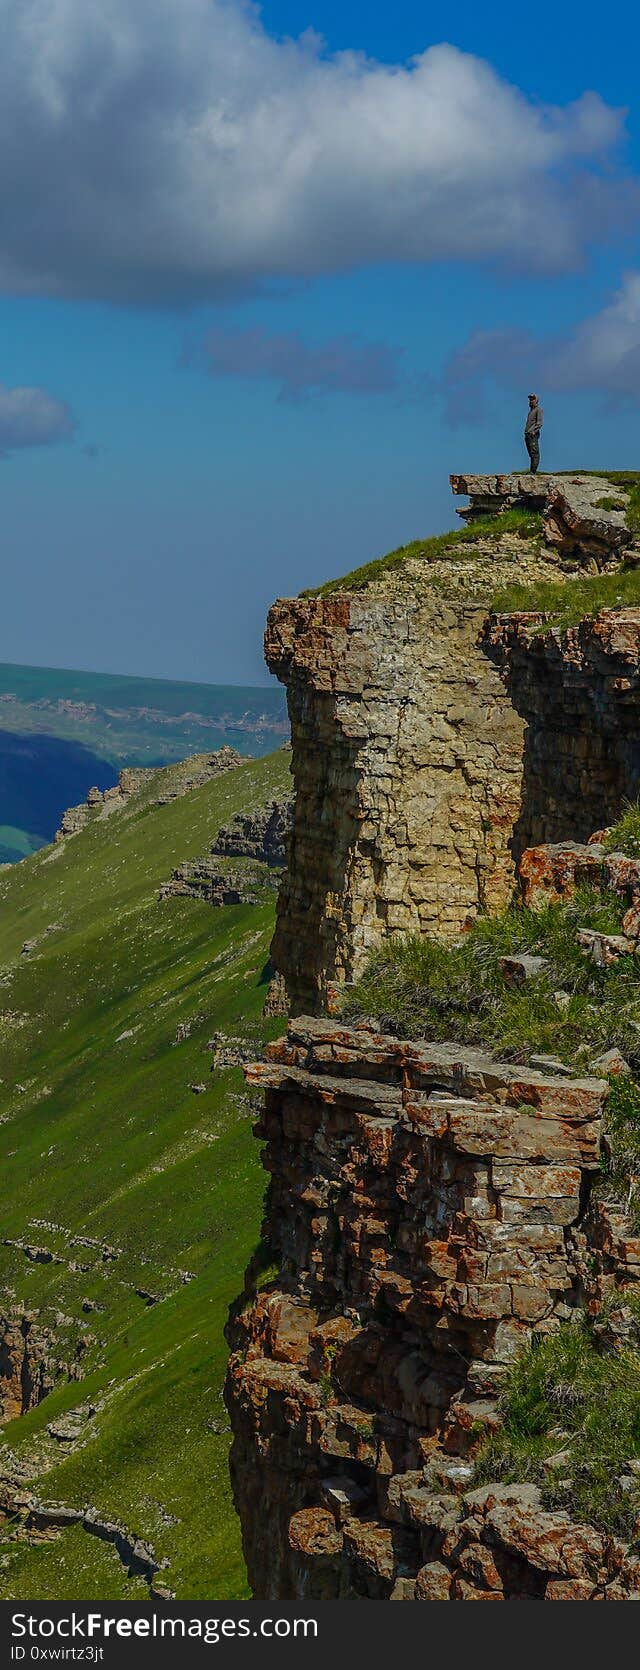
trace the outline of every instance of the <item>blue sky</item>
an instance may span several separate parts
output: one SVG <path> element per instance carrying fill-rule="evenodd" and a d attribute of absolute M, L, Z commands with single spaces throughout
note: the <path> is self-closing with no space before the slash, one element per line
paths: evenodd
<path fill-rule="evenodd" d="M 230 0 L 54 0 L 0 0 L 0 27 L 12 46 L 0 76 L 0 436 L 4 566 L 0 659 L 222 682 L 262 682 L 261 636 L 268 602 L 455 521 L 447 479 L 450 470 L 518 467 L 526 392 L 539 382 L 546 413 L 543 465 L 638 466 L 640 383 L 640 131 L 634 95 L 639 30 L 626 6 L 592 33 L 581 6 L 487 7 L 430 5 L 270 1 L 259 14 Z"/>

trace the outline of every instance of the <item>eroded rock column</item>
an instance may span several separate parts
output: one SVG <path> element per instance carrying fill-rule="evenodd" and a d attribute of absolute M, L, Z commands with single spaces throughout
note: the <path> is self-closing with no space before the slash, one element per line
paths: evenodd
<path fill-rule="evenodd" d="M 421 584 L 403 575 L 371 590 L 278 602 L 270 612 L 265 642 L 267 664 L 286 685 L 292 731 L 295 810 L 287 877 L 280 898 L 273 956 L 275 967 L 284 976 L 293 1012 L 316 1011 L 326 1003 L 332 983 L 357 978 L 369 951 L 389 932 L 424 931 L 452 938 L 482 909 L 499 909 L 510 897 L 514 876 L 509 840 L 519 813 L 524 724 L 509 699 L 499 672 L 480 647 L 487 610 L 473 603 L 446 602 L 423 574 Z"/>

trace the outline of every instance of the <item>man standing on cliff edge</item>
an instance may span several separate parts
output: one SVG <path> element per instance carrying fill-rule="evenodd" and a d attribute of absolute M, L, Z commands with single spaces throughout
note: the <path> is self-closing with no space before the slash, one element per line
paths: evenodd
<path fill-rule="evenodd" d="M 536 394 L 530 394 L 528 398 L 529 406 L 524 435 L 525 443 L 530 459 L 530 473 L 536 473 L 539 467 L 540 459 L 540 436 L 543 425 L 543 411 Z"/>

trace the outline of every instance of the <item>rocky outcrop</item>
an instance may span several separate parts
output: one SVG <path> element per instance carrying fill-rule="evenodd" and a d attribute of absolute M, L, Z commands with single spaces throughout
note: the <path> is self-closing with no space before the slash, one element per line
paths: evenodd
<path fill-rule="evenodd" d="M 54 1355 L 54 1343 L 50 1332 L 40 1324 L 37 1313 L 14 1309 L 0 1318 L 0 1419 L 3 1423 L 23 1414 L 40 1403 L 53 1386 L 57 1367 Z"/>
<path fill-rule="evenodd" d="M 79 1508 L 60 1502 L 46 1502 L 30 1490 L 26 1490 L 11 1479 L 0 1476 L 0 1517 L 6 1517 L 11 1524 L 13 1540 L 26 1541 L 34 1540 L 42 1531 L 60 1531 L 76 1524 L 89 1534 L 113 1546 L 128 1575 L 144 1577 L 152 1586 L 150 1592 L 169 1598 L 173 1598 L 170 1590 L 163 1586 L 154 1585 L 154 1579 L 167 1562 L 158 1559 L 149 1543 L 132 1533 L 121 1522 L 107 1519 L 91 1505 Z"/>
<path fill-rule="evenodd" d="M 640 1277 L 640 1245 L 623 1214 L 591 1199 L 591 1182 L 599 1165 L 605 1083 L 514 1067 L 463 1045 L 400 1042 L 364 1028 L 302 1018 L 247 1076 L 266 1093 L 258 1130 L 270 1179 L 265 1232 L 281 1274 L 248 1301 L 230 1324 L 231 1355 L 226 1396 L 233 1430 L 232 1475 L 251 1583 L 258 1599 L 622 1598 L 640 1595 L 640 1564 L 624 1545 L 563 1513 L 544 1513 L 534 1487 L 474 1487 L 469 1456 L 500 1423 L 499 1396 L 509 1366 L 531 1336 L 554 1330 L 580 1306 L 596 1307 Z"/>
<path fill-rule="evenodd" d="M 455 935 L 481 909 L 501 908 L 512 890 L 514 873 L 509 841 L 519 810 L 524 726 L 506 692 L 499 672 L 479 646 L 487 609 L 468 602 L 449 603 L 409 566 L 399 579 L 366 592 L 280 602 L 270 612 L 265 645 L 268 666 L 286 684 L 293 739 L 294 819 L 272 953 L 273 966 L 284 978 L 293 1012 L 324 1007 L 332 983 L 354 979 L 372 947 L 388 932 L 414 930 Z"/>
<path fill-rule="evenodd" d="M 268 866 L 249 863 L 221 866 L 219 860 L 213 857 L 187 861 L 176 867 L 160 892 L 160 899 L 177 896 L 194 898 L 215 907 L 243 904 L 257 904 L 263 902 L 266 896 L 279 885 L 279 874 L 270 870 Z"/>
<path fill-rule="evenodd" d="M 121 770 L 117 784 L 103 792 L 94 786 L 89 790 L 86 801 L 65 811 L 62 818 L 60 827 L 54 837 L 56 844 L 70 836 L 80 832 L 94 815 L 106 816 L 111 812 L 121 809 L 132 794 L 136 793 L 155 773 L 153 769 L 128 767 Z"/>
<path fill-rule="evenodd" d="M 263 902 L 271 890 L 279 887 L 292 815 L 292 798 L 287 796 L 247 813 L 238 814 L 229 825 L 221 827 L 206 857 L 184 862 L 175 868 L 160 892 L 160 899 L 175 896 L 193 897 L 216 907 L 243 903 L 256 904 Z"/>
<path fill-rule="evenodd" d="M 629 494 L 626 489 L 602 477 L 581 474 L 557 476 L 524 473 L 507 475 L 452 475 L 450 479 L 453 494 L 469 496 L 470 505 L 457 513 L 468 522 L 516 508 L 539 511 L 543 518 L 542 533 L 547 559 L 600 570 L 618 566 L 621 553 L 634 545 L 634 534 L 628 523 Z"/>
<path fill-rule="evenodd" d="M 267 992 L 262 1012 L 265 1018 L 287 1016 L 289 1011 L 286 985 L 282 975 L 276 974 L 269 981 Z"/>
<path fill-rule="evenodd" d="M 469 506 L 457 507 L 457 514 L 465 521 L 471 523 L 476 520 L 499 515 L 514 508 L 542 513 L 547 503 L 549 486 L 556 479 L 541 472 L 537 474 L 524 472 L 518 473 L 479 474 L 474 472 L 451 473 L 449 480 L 454 497 L 468 497 Z"/>
<path fill-rule="evenodd" d="M 416 931 L 454 938 L 481 912 L 502 909 L 514 888 L 516 863 L 525 847 L 543 842 L 586 838 L 593 829 L 609 823 L 639 788 L 640 610 L 609 610 L 566 631 L 546 628 L 543 614 L 491 614 L 490 592 L 504 580 L 539 578 L 540 570 L 526 543 L 497 541 L 491 565 L 462 551 L 445 562 L 409 559 L 365 589 L 278 602 L 270 612 L 265 642 L 267 664 L 286 685 L 292 730 L 295 801 L 287 871 L 280 897 L 271 959 L 285 983 L 291 1012 L 320 1012 L 332 1005 L 332 987 L 358 977 L 370 951 L 387 933 Z"/>
<path fill-rule="evenodd" d="M 635 941 L 640 937 L 640 860 L 619 851 L 609 851 L 598 839 L 586 843 L 570 842 L 547 844 L 525 850 L 519 865 L 519 881 L 523 904 L 534 910 L 571 899 L 580 885 L 617 895 L 628 907 L 622 920 L 623 932 Z"/>
<path fill-rule="evenodd" d="M 226 1396 L 233 1432 L 232 1477 L 252 1587 L 258 1599 L 640 1599 L 640 1562 L 633 1546 L 572 1516 L 570 1487 L 560 1512 L 535 1483 L 479 1482 L 474 1457 L 503 1424 L 502 1397 L 512 1365 L 534 1336 L 568 1338 L 581 1318 L 622 1346 L 636 1312 L 622 1300 L 640 1282 L 640 1240 L 609 1162 L 612 1149 L 602 1127 L 608 1084 L 542 1054 L 524 1068 L 464 1044 L 402 1041 L 361 1020 L 354 1028 L 315 1016 L 339 1002 L 335 987 L 358 976 L 371 949 L 390 932 L 455 937 L 482 911 L 496 911 L 510 900 L 522 852 L 521 888 L 529 905 L 567 898 L 581 881 L 614 889 L 627 905 L 620 935 L 575 929 L 583 956 L 604 963 L 635 954 L 640 938 L 640 863 L 606 851 L 602 830 L 638 786 L 640 759 L 634 744 L 640 652 L 640 611 L 610 611 L 565 633 L 548 628 L 541 614 L 499 616 L 488 606 L 494 587 L 566 568 L 615 568 L 631 545 L 627 494 L 601 479 L 454 478 L 454 489 L 471 495 L 470 517 L 519 506 L 542 512 L 541 548 L 511 532 L 472 552 L 450 546 L 448 557 L 411 552 L 357 585 L 274 605 L 265 640 L 267 663 L 287 687 L 293 746 L 294 820 L 271 957 L 295 1020 L 246 1077 L 265 1094 L 257 1130 L 270 1180 L 263 1237 L 279 1274 L 256 1291 L 253 1268 L 229 1326 L 230 1358 Z M 522 952 L 498 962 L 506 986 L 523 987 L 546 973 L 547 959 Z M 598 1062 L 602 1075 L 630 1072 L 618 1050 Z"/>
<path fill-rule="evenodd" d="M 225 745 L 214 753 L 191 756 L 165 772 L 159 780 L 160 785 L 159 792 L 154 804 L 162 806 L 184 796 L 201 787 L 221 774 L 247 763 L 247 759 L 232 747 Z"/>
<path fill-rule="evenodd" d="M 292 821 L 293 807 L 293 796 L 285 796 L 280 799 L 274 799 L 268 804 L 253 811 L 237 814 L 231 823 L 221 828 L 210 849 L 212 854 L 227 857 L 245 857 L 256 860 L 273 867 L 282 868 L 286 862 L 287 844 Z"/>

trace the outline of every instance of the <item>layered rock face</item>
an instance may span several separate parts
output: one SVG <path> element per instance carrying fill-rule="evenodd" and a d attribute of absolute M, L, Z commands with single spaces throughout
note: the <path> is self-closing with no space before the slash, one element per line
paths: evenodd
<path fill-rule="evenodd" d="M 548 578 L 548 564 L 609 568 L 630 543 L 623 500 L 603 506 L 606 482 L 464 477 L 453 481 L 480 514 L 520 506 L 543 510 L 545 553 L 508 534 L 470 555 L 459 549 L 444 562 L 410 557 L 363 589 L 277 603 L 268 618 L 267 662 L 287 686 L 293 740 L 294 822 L 272 956 L 296 1019 L 246 1077 L 265 1092 L 259 1124 L 270 1181 L 264 1235 L 279 1274 L 256 1292 L 253 1272 L 228 1330 L 231 1352 L 226 1394 L 233 1429 L 232 1476 L 251 1584 L 258 1599 L 640 1599 L 640 1562 L 628 1545 L 563 1511 L 546 1511 L 537 1485 L 493 1483 L 474 1489 L 474 1455 L 501 1423 L 500 1399 L 510 1367 L 532 1337 L 553 1333 L 581 1312 L 598 1318 L 605 1303 L 615 1342 L 626 1326 L 618 1297 L 640 1280 L 640 1241 L 623 1209 L 592 1189 L 602 1156 L 605 1080 L 578 1077 L 541 1055 L 542 1072 L 496 1060 L 469 1045 L 398 1041 L 363 1021 L 354 1029 L 312 1015 L 332 1006 L 335 984 L 357 977 L 370 949 L 388 934 L 408 930 L 454 937 L 481 911 L 499 910 L 511 896 L 519 857 L 523 896 L 529 905 L 567 898 L 583 879 L 621 894 L 627 907 L 621 935 L 577 931 L 578 945 L 597 962 L 635 955 L 640 941 L 640 864 L 585 838 L 615 816 L 640 779 L 636 713 L 640 651 L 640 612 L 606 613 L 567 632 L 546 629 L 542 614 L 492 615 L 488 600 L 501 581 Z M 519 984 L 541 969 L 543 958 L 502 958 L 504 979 Z M 602 1072 L 629 1068 L 602 1057 Z"/>
<path fill-rule="evenodd" d="M 160 897 L 185 896 L 198 899 L 216 907 L 242 903 L 261 903 L 271 888 L 279 886 L 280 874 L 286 858 L 286 849 L 292 814 L 291 796 L 285 796 L 249 813 L 237 814 L 233 822 L 220 828 L 207 856 L 179 864 L 161 890 Z M 236 863 L 219 864 L 221 856 L 225 861 L 235 859 Z"/>
<path fill-rule="evenodd" d="M 284 977 L 294 1013 L 323 1007 L 331 983 L 356 977 L 371 947 L 389 932 L 413 930 L 456 934 L 479 909 L 501 908 L 514 882 L 509 839 L 518 814 L 524 727 L 506 692 L 499 671 L 479 646 L 487 610 L 465 601 L 447 603 L 421 576 L 407 574 L 386 589 L 277 603 L 270 613 L 266 639 L 266 662 L 287 686 L 293 745 L 294 820 L 272 954 L 275 967 Z"/>
<path fill-rule="evenodd" d="M 224 870 L 214 856 L 184 862 L 175 868 L 170 878 L 160 889 L 160 899 L 177 896 L 192 898 L 218 908 L 232 905 L 262 903 L 269 892 L 278 885 L 278 876 L 270 867 L 248 862 L 228 865 Z"/>
<path fill-rule="evenodd" d="M 552 1330 L 579 1305 L 595 1306 L 640 1276 L 640 1246 L 623 1217 L 590 1200 L 591 1179 L 598 1166 L 605 1083 L 546 1075 L 493 1060 L 468 1046 L 402 1043 L 372 1031 L 306 1019 L 297 1021 L 248 1076 L 266 1090 L 259 1132 L 266 1142 L 264 1163 L 271 1176 L 265 1230 L 281 1271 L 276 1281 L 256 1294 L 232 1322 L 227 1400 L 233 1428 L 232 1475 L 252 1588 L 259 1599 L 623 1598 L 640 1594 L 640 1565 L 623 1545 L 562 1513 L 544 1513 L 534 1486 L 473 1487 L 469 1453 L 499 1422 L 497 1400 L 509 1365 L 532 1334 Z"/>
<path fill-rule="evenodd" d="M 2 1422 L 14 1419 L 40 1403 L 52 1387 L 55 1376 L 55 1363 L 53 1355 L 53 1343 L 49 1332 L 39 1324 L 37 1313 L 14 1309 L 0 1318 L 0 1418 Z"/>
<path fill-rule="evenodd" d="M 487 653 L 502 670 L 506 689 L 519 716 L 525 721 L 520 807 L 513 831 L 513 850 L 517 858 L 528 845 L 571 838 L 584 842 L 592 830 L 616 820 L 626 799 L 634 799 L 640 786 L 640 609 L 604 611 L 595 619 L 585 619 L 563 634 L 544 629 L 544 617 L 538 613 L 492 617 L 483 636 Z"/>
<path fill-rule="evenodd" d="M 544 630 L 543 614 L 491 614 L 491 596 L 502 584 L 549 579 L 549 566 L 573 540 L 568 565 L 589 564 L 600 540 L 599 567 L 617 566 L 628 533 L 623 510 L 598 508 L 605 482 L 579 478 L 560 486 L 534 478 L 452 478 L 459 492 L 493 484 L 496 509 L 508 508 L 514 485 L 545 498 L 544 539 L 539 547 L 515 533 L 467 547 L 450 547 L 443 557 L 409 558 L 364 588 L 277 602 L 270 612 L 265 642 L 267 664 L 286 686 L 292 731 L 295 800 L 287 872 L 280 897 L 272 956 L 293 1013 L 331 1010 L 333 986 L 357 978 L 370 951 L 387 933 L 415 931 L 453 938 L 480 913 L 503 908 L 514 886 L 516 862 L 527 845 L 586 835 L 611 820 L 640 784 L 640 746 L 637 741 L 640 682 L 640 610 L 607 611 L 567 632 Z"/>
<path fill-rule="evenodd" d="M 615 567 L 620 553 L 633 545 L 634 537 L 627 521 L 629 494 L 622 486 L 613 486 L 606 478 L 579 474 L 558 477 L 526 473 L 519 475 L 451 475 L 450 480 L 454 495 L 469 496 L 469 505 L 457 512 L 463 519 L 470 522 L 514 508 L 540 511 L 543 517 L 545 542 L 548 560 L 571 559 L 582 567 L 599 570 Z"/>

